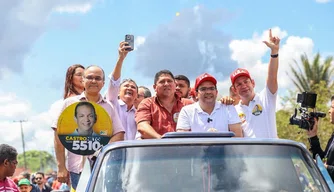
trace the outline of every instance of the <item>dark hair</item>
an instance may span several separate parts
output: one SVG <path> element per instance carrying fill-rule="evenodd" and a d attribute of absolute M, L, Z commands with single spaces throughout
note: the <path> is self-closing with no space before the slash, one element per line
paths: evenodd
<path fill-rule="evenodd" d="M 123 86 L 121 85 L 127 82 L 131 82 L 135 84 L 137 92 L 138 92 L 138 87 L 136 83 L 133 79 L 129 78 L 125 79 L 124 78 L 120 84 L 120 86 Z"/>
<path fill-rule="evenodd" d="M 103 73 L 103 77 L 102 78 L 104 82 L 105 80 L 105 73 L 103 69 L 99 66 L 95 65 L 91 65 L 89 66 L 85 69 L 85 73 L 89 68 L 93 67 L 97 67 L 97 68 L 101 69 L 102 73 Z"/>
<path fill-rule="evenodd" d="M 75 64 L 71 66 L 67 69 L 65 80 L 64 94 L 63 98 L 66 99 L 69 95 L 73 93 L 77 95 L 81 94 L 75 89 L 73 82 L 73 77 L 75 72 L 77 68 L 80 68 L 85 69 L 82 65 L 78 64 Z"/>
<path fill-rule="evenodd" d="M 42 175 L 43 179 L 45 177 L 44 173 L 39 171 L 35 173 L 35 175 L 39 174 Z"/>
<path fill-rule="evenodd" d="M 30 180 L 30 178 L 31 174 L 29 172 L 25 171 L 21 172 L 20 175 L 21 175 L 25 178 L 29 180 Z"/>
<path fill-rule="evenodd" d="M 143 86 L 140 86 L 138 87 L 144 89 L 144 98 L 152 97 L 151 96 L 151 92 L 147 87 Z"/>
<path fill-rule="evenodd" d="M 331 98 L 331 102 L 332 101 L 334 100 L 334 94 Z"/>
<path fill-rule="evenodd" d="M 96 116 L 96 112 L 94 107 L 93 104 L 87 101 L 82 101 L 80 102 L 76 105 L 74 113 L 75 117 L 77 117 L 77 108 L 81 106 L 86 106 L 90 107 L 93 111 L 95 118 Z"/>
<path fill-rule="evenodd" d="M 7 144 L 0 144 L 0 164 L 5 163 L 3 162 L 7 159 L 8 161 L 12 161 L 16 160 L 18 154 L 16 149 L 13 147 Z"/>
<path fill-rule="evenodd" d="M 190 87 L 190 82 L 188 78 L 186 76 L 182 75 L 176 75 L 175 78 L 175 80 L 182 80 L 186 81 L 187 86 Z"/>
<path fill-rule="evenodd" d="M 174 75 L 168 70 L 162 70 L 160 71 L 155 74 L 154 83 L 155 84 L 156 84 L 158 80 L 161 75 L 170 75 L 171 76 L 173 80 L 175 80 Z"/>

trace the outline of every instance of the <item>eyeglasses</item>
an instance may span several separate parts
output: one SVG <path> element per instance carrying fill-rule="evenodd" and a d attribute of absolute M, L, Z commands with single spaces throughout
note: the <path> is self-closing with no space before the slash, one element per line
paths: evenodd
<path fill-rule="evenodd" d="M 35 180 L 42 180 L 42 177 L 36 177 Z"/>
<path fill-rule="evenodd" d="M 201 87 L 197 89 L 201 92 L 212 91 L 216 90 L 216 87 Z"/>
<path fill-rule="evenodd" d="M 94 81 L 92 80 L 98 81 L 102 81 L 103 79 L 103 78 L 99 76 L 93 77 L 95 76 L 88 76 L 84 78 L 87 79 L 89 81 Z"/>

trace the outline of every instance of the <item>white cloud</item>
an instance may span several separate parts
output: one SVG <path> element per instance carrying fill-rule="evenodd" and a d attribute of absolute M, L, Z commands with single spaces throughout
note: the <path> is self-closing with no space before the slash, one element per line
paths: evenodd
<path fill-rule="evenodd" d="M 262 57 L 266 55 L 267 54 L 269 50 L 267 46 L 261 41 L 263 41 L 268 39 L 268 30 L 264 30 L 260 36 L 259 34 L 255 32 L 252 37 L 251 39 L 235 40 L 231 41 L 230 45 L 229 46 L 232 51 L 232 57 L 231 55 L 232 60 L 237 61 L 239 67 L 243 67 L 245 68 L 252 67 L 256 64 L 261 61 Z M 272 35 L 277 36 L 281 39 L 285 38 L 287 36 L 287 32 L 285 31 L 281 31 L 278 27 L 274 27 L 272 30 Z"/>
<path fill-rule="evenodd" d="M 0 95 L 0 114 L 3 114 L 0 116 L 7 118 L 23 118 L 29 113 L 30 105 L 27 101 L 21 100 L 20 101 L 14 93 L 4 93 Z"/>
<path fill-rule="evenodd" d="M 314 44 L 312 40 L 312 39 L 305 37 L 289 36 L 291 37 L 288 37 L 285 44 L 281 46 L 280 55 L 279 77 L 285 77 L 287 78 L 282 78 L 279 80 L 279 84 L 280 88 L 291 88 L 291 84 L 292 82 L 290 78 L 286 75 L 291 71 L 290 66 L 290 65 L 294 66 L 295 65 L 294 60 L 296 60 L 298 64 L 298 66 L 293 67 L 297 70 L 297 67 L 301 67 L 300 58 L 302 54 L 306 54 L 309 58 L 313 55 L 313 50 Z"/>
<path fill-rule="evenodd" d="M 65 0 L 33 0 L 35 1 L 27 0 L 11 0 L 7 1 L 0 1 L 0 61 L 0 80 L 7 74 L 11 74 L 5 72 L 14 72 L 18 73 L 22 72 L 22 65 L 24 60 L 28 55 L 32 46 L 35 42 L 44 32 L 50 16 L 53 11 L 55 10 L 72 13 L 78 12 L 85 13 L 92 8 L 92 3 L 99 0 L 73 0 L 69 1 Z"/>
<path fill-rule="evenodd" d="M 92 6 L 92 4 L 90 3 L 85 3 L 81 4 L 77 3 L 78 4 L 70 4 L 58 6 L 54 8 L 54 11 L 62 13 L 86 13 L 91 10 Z"/>
<path fill-rule="evenodd" d="M 146 38 L 142 36 L 137 36 L 135 39 L 134 45 L 134 49 L 137 50 L 138 48 L 139 47 L 145 43 Z"/>
<path fill-rule="evenodd" d="M 316 0 L 317 3 L 327 3 L 331 2 L 331 0 Z"/>
<path fill-rule="evenodd" d="M 267 76 L 268 64 L 269 60 L 264 60 L 264 58 L 269 59 L 270 49 L 261 41 L 268 39 L 268 30 L 262 32 L 260 36 L 256 33 L 249 39 L 243 39 L 235 40 L 231 41 L 229 46 L 232 52 L 231 58 L 238 63 L 238 67 L 243 67 L 248 69 L 251 75 L 255 79 L 256 85 L 254 90 L 259 91 L 264 87 Z M 290 64 L 294 64 L 294 60 L 298 61 L 297 62 L 297 67 L 302 65 L 298 62 L 302 54 L 306 54 L 310 59 L 314 55 L 313 50 L 314 45 L 313 40 L 307 37 L 289 36 L 288 37 L 288 33 L 278 27 L 274 27 L 272 30 L 273 35 L 280 37 L 281 41 L 280 48 L 280 59 L 278 75 L 279 89 L 278 94 L 282 95 L 286 94 L 286 89 L 293 88 L 292 81 L 287 75 L 290 70 Z M 281 108 L 281 100 L 279 95 L 277 105 L 277 109 Z"/>
<path fill-rule="evenodd" d="M 0 105 L 4 105 L 6 102 L 5 109 L 1 109 L 0 114 L 5 117 L 9 117 L 10 118 L 0 120 L 0 128 L 2 137 L 0 137 L 0 143 L 6 143 L 13 146 L 17 149 L 19 153 L 23 153 L 20 122 L 13 122 L 16 121 L 23 120 L 27 120 L 26 122 L 22 122 L 22 127 L 24 138 L 26 151 L 31 150 L 43 150 L 47 151 L 51 153 L 53 150 L 53 131 L 51 127 L 54 115 L 59 109 L 60 101 L 58 101 L 47 111 L 38 114 L 34 114 L 32 107 L 29 103 L 21 99 L 16 97 L 15 94 L 0 94 L 0 101 L 4 102 L 0 104 Z M 25 112 L 24 119 L 20 114 Z M 23 109 L 22 106 L 26 106 Z"/>

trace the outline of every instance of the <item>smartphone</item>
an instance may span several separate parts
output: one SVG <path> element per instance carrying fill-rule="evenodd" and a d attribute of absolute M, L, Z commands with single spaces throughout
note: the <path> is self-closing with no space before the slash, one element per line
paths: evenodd
<path fill-rule="evenodd" d="M 130 47 L 131 45 L 131 48 L 128 48 L 125 50 L 130 51 L 134 50 L 134 36 L 129 34 L 128 34 L 126 35 L 125 36 L 125 42 L 127 42 Z"/>

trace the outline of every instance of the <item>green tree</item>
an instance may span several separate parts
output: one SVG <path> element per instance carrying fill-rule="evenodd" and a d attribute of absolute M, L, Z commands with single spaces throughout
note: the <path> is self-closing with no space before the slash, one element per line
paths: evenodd
<path fill-rule="evenodd" d="M 290 75 L 290 77 L 294 84 L 297 88 L 299 92 L 305 92 L 303 91 L 312 92 L 314 91 L 314 86 L 318 84 L 322 81 L 326 82 L 325 83 L 325 87 L 329 88 L 333 86 L 333 83 L 330 83 L 331 79 L 333 75 L 334 69 L 331 65 L 333 58 L 332 56 L 328 56 L 321 65 L 320 61 L 321 62 L 320 58 L 321 58 L 319 53 L 317 53 L 313 60 L 311 64 L 306 54 L 302 55 L 301 56 L 302 69 L 299 67 L 298 63 L 295 59 L 293 64 L 291 64 L 290 67 L 292 74 L 292 78 Z"/>
<path fill-rule="evenodd" d="M 40 171 L 47 172 L 53 169 L 56 165 L 54 157 L 49 153 L 45 151 L 29 150 L 31 151 L 26 151 L 26 155 L 27 169 L 33 172 Z M 24 157 L 23 153 L 18 155 L 18 162 L 19 162 L 18 166 L 20 167 L 24 167 Z"/>
<path fill-rule="evenodd" d="M 289 125 L 289 120 L 291 116 L 294 112 L 295 108 L 299 108 L 301 106 L 296 101 L 296 94 L 299 92 L 290 90 L 290 94 L 282 99 L 283 101 L 282 105 L 284 108 L 276 112 L 276 118 L 278 134 L 279 138 L 289 139 L 304 143 L 308 148 L 309 144 L 307 137 L 306 130 L 300 128 L 296 125 Z M 321 82 L 313 85 L 313 90 L 317 95 L 316 109 L 313 110 L 326 113 L 326 117 L 320 119 L 319 124 L 318 132 L 318 136 L 323 149 L 325 149 L 327 142 L 331 135 L 334 130 L 334 125 L 330 124 L 328 114 L 330 98 L 334 93 L 333 89 L 328 89 L 326 86 L 326 82 L 320 81 Z M 300 114 L 298 110 L 298 118 L 300 118 Z M 309 109 L 307 110 L 312 111 L 313 109 Z"/>

